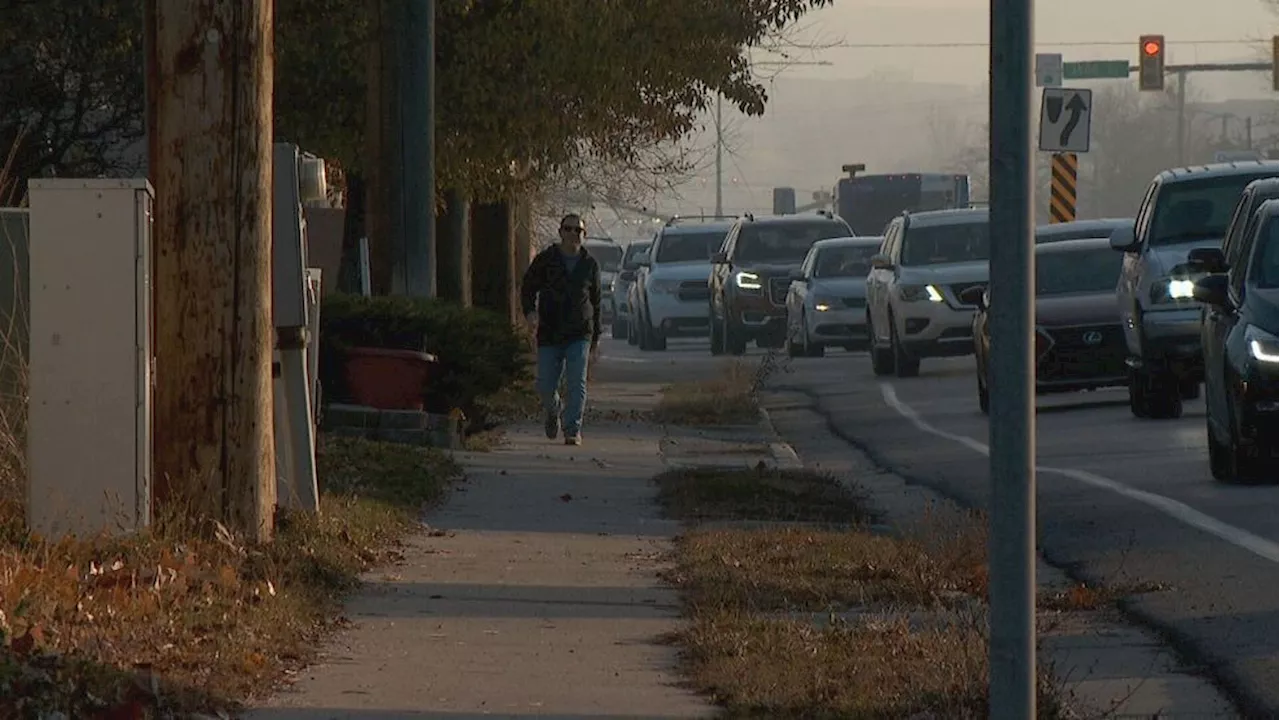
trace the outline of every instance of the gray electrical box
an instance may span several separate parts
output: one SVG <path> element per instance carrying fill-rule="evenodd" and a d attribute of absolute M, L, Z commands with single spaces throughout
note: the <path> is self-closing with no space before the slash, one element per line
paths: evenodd
<path fill-rule="evenodd" d="M 307 289 L 305 237 L 305 220 L 303 212 L 300 180 L 303 158 L 297 146 L 285 143 L 275 143 L 273 156 L 272 285 L 273 300 L 272 307 L 273 325 L 278 328 L 307 328 Z"/>
<path fill-rule="evenodd" d="M 135 531 L 151 524 L 152 434 L 151 240 L 153 191 L 146 180 L 44 179 L 29 183 L 30 248 L 29 252 L 30 302 L 28 457 L 28 523 L 31 530 L 47 538 Z"/>

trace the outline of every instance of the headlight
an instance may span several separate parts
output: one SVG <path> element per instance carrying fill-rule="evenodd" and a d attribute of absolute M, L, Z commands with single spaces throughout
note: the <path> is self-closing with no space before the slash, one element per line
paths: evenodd
<path fill-rule="evenodd" d="M 746 290 L 760 290 L 762 286 L 759 275 L 755 273 L 747 272 L 738 272 L 735 276 L 735 284 L 740 288 Z"/>
<path fill-rule="evenodd" d="M 915 302 L 927 299 L 929 302 L 940 303 L 944 301 L 944 297 L 939 289 L 933 285 L 904 285 L 899 287 L 899 294 L 902 300 L 906 302 Z"/>
<path fill-rule="evenodd" d="M 1172 277 L 1159 280 L 1152 285 L 1150 293 L 1150 299 L 1153 304 L 1185 303 L 1193 299 L 1193 293 L 1196 278 L 1190 277 Z"/>
<path fill-rule="evenodd" d="M 664 293 L 676 291 L 679 287 L 680 281 L 675 279 L 659 278 L 650 278 L 647 289 L 652 292 Z"/>
<path fill-rule="evenodd" d="M 1280 349 L 1278 345 L 1276 336 L 1253 325 L 1248 325 L 1245 330 L 1245 338 L 1248 345 L 1251 357 L 1258 362 L 1268 364 L 1275 364 L 1280 363 Z"/>
<path fill-rule="evenodd" d="M 837 309 L 843 304 L 838 298 L 830 297 L 823 297 L 819 296 L 814 299 L 814 309 L 819 312 L 825 312 Z"/>

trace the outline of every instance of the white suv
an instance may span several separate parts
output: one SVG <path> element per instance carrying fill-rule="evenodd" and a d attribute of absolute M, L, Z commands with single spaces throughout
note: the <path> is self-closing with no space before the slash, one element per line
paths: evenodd
<path fill-rule="evenodd" d="M 903 214 L 888 223 L 879 253 L 873 256 L 866 286 L 867 314 L 873 370 L 878 375 L 895 373 L 900 377 L 917 376 L 921 358 L 969 355 L 973 353 L 972 322 L 975 306 L 962 301 L 959 296 L 970 287 L 985 287 L 989 277 L 989 226 L 987 209 L 956 209 Z"/>
<path fill-rule="evenodd" d="M 711 256 L 719 250 L 733 221 L 716 217 L 707 222 L 698 222 L 704 218 L 677 218 L 670 219 L 653 240 L 648 253 L 639 260 L 641 268 L 633 291 L 636 297 L 632 310 L 639 347 L 643 350 L 665 350 L 670 337 L 705 337 L 709 330 L 709 297 L 708 282 L 711 266 Z"/>

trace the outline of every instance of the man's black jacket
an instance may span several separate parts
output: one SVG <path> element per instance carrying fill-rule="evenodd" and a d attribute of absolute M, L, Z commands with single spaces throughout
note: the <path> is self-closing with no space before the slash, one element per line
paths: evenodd
<path fill-rule="evenodd" d="M 523 278 L 521 296 L 523 314 L 527 316 L 536 310 L 538 314 L 537 342 L 540 346 L 559 345 L 586 339 L 597 341 L 601 334 L 600 308 L 601 292 L 600 264 L 583 248 L 579 249 L 577 262 L 572 272 L 568 270 L 561 248 L 557 243 L 535 256 Z"/>

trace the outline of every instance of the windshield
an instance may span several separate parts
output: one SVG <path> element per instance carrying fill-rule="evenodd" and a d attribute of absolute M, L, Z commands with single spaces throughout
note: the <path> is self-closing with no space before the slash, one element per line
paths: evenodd
<path fill-rule="evenodd" d="M 1036 258 L 1036 295 L 1041 296 L 1080 293 L 1113 293 L 1117 287 L 1124 257 L 1107 246 L 1103 247 L 1042 254 Z"/>
<path fill-rule="evenodd" d="M 985 219 L 980 222 L 909 228 L 904 237 L 900 263 L 905 266 L 915 266 L 988 260 L 990 240 L 988 223 Z"/>
<path fill-rule="evenodd" d="M 739 262 L 801 264 L 814 243 L 820 240 L 851 236 L 850 228 L 844 223 L 829 221 L 814 222 L 793 222 L 759 225 L 749 224 L 744 226 L 738 240 L 735 260 Z"/>
<path fill-rule="evenodd" d="M 878 246 L 845 246 L 839 247 L 825 248 L 819 251 L 814 263 L 814 277 L 821 278 L 844 277 L 866 277 L 870 271 L 870 265 L 869 258 L 878 252 Z"/>
<path fill-rule="evenodd" d="M 617 273 L 622 259 L 623 249 L 619 246 L 615 245 L 597 244 L 590 244 L 585 246 L 587 250 L 597 261 L 600 265 L 602 272 Z"/>
<path fill-rule="evenodd" d="M 647 252 L 651 243 L 635 243 L 628 246 L 622 265 L 623 270 L 634 270 L 638 268 L 637 262 L 640 256 Z"/>
<path fill-rule="evenodd" d="M 725 230 L 693 233 L 673 233 L 664 235 L 660 241 L 654 263 L 690 262 L 709 261 L 712 255 L 719 251 L 727 232 Z"/>
<path fill-rule="evenodd" d="M 1203 180 L 1182 182 L 1166 185 L 1160 193 L 1149 233 L 1150 245 L 1164 245 L 1223 236 L 1245 187 L 1251 182 L 1268 174 L 1255 175 L 1240 175 L 1208 178 Z"/>

